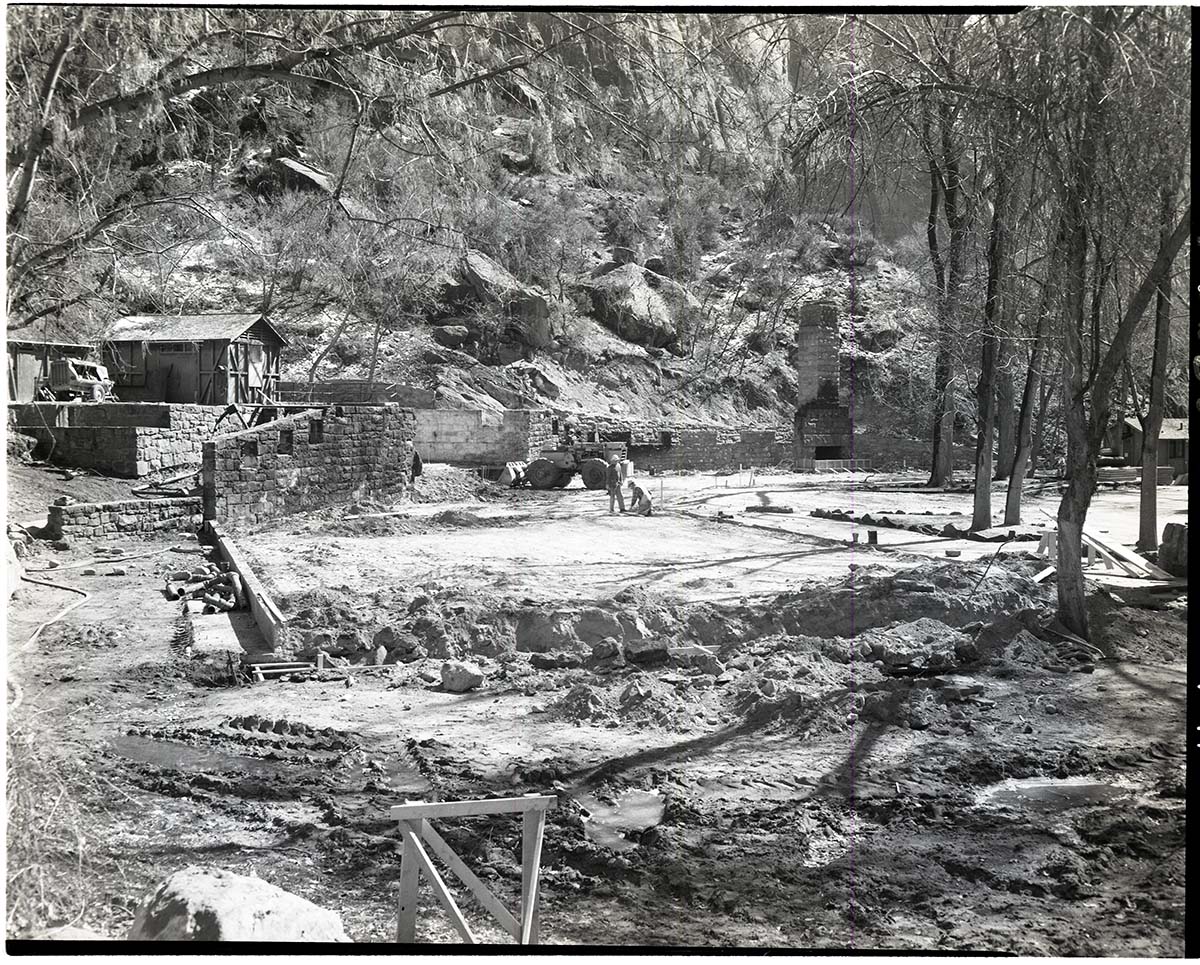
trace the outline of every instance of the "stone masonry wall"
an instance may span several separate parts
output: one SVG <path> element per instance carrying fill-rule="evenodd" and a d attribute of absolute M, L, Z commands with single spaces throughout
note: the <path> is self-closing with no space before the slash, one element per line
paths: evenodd
<path fill-rule="evenodd" d="M 554 443 L 556 436 L 554 429 L 555 418 L 551 412 L 542 410 L 511 409 L 498 412 L 473 409 L 421 409 L 416 411 L 416 434 L 414 443 L 423 461 L 451 463 L 458 465 L 480 465 L 495 466 L 514 461 L 526 461 L 536 457 L 543 447 Z"/>
<path fill-rule="evenodd" d="M 740 466 L 773 466 L 791 461 L 791 433 L 785 429 L 708 429 L 682 428 L 663 430 L 671 435 L 671 446 L 649 445 L 638 442 L 629 444 L 629 458 L 634 462 L 635 472 L 674 470 L 706 470 L 735 469 Z"/>
<path fill-rule="evenodd" d="M 53 539 L 72 538 L 101 538 L 119 534 L 148 533 L 182 529 L 195 530 L 201 523 L 202 500 L 198 497 L 180 497 L 154 500 L 130 500 L 99 503 L 74 503 L 64 506 L 51 506 L 48 511 L 47 538 Z"/>
<path fill-rule="evenodd" d="M 225 407 L 187 404 L 115 403 L 26 403 L 9 407 L 9 423 L 37 439 L 42 450 L 49 451 L 53 443 L 52 459 L 57 462 L 127 478 L 138 478 L 153 472 L 200 462 L 203 441 L 211 435 Z"/>
<path fill-rule="evenodd" d="M 345 406 L 310 410 L 252 429 L 217 436 L 204 444 L 203 463 L 204 517 L 220 521 L 256 522 L 355 498 L 396 498 L 405 491 L 411 468 L 415 424 L 412 410 L 393 405 L 371 406 Z"/>

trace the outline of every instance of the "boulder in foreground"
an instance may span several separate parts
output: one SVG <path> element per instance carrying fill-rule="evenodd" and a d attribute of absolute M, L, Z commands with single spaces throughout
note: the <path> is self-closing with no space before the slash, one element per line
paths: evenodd
<path fill-rule="evenodd" d="M 220 869 L 193 866 L 172 874 L 156 887 L 140 907 L 128 935 L 128 940 L 183 941 L 341 942 L 350 942 L 338 915 L 255 877 L 247 877 Z"/>

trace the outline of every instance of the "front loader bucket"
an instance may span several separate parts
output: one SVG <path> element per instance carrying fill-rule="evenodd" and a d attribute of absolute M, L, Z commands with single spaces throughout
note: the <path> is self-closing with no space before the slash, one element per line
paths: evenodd
<path fill-rule="evenodd" d="M 525 481 L 526 462 L 507 462 L 497 481 L 501 485 L 507 485 L 511 487 L 516 487 L 522 485 Z"/>

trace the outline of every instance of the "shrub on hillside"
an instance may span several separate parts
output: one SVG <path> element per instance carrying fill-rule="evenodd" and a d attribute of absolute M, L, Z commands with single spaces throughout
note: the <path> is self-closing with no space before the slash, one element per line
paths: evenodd
<path fill-rule="evenodd" d="M 662 254 L 667 267 L 667 274 L 676 279 L 691 280 L 699 274 L 702 253 L 715 249 L 720 239 L 719 231 L 722 221 L 721 207 L 726 193 L 714 178 L 688 175 L 678 179 L 667 191 L 659 207 L 659 215 L 666 228 L 666 247 Z"/>
<path fill-rule="evenodd" d="M 658 220 L 649 204 L 644 197 L 627 198 L 614 195 L 601 209 L 604 237 L 610 246 L 627 248 L 636 252 L 655 240 L 658 235 Z"/>

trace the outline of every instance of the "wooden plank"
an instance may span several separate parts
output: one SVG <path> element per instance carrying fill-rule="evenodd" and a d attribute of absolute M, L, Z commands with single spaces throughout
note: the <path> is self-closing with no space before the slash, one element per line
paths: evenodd
<path fill-rule="evenodd" d="M 544 810 L 526 811 L 523 815 L 522 851 L 522 894 L 520 943 L 526 945 L 538 943 L 538 910 L 540 878 L 540 859 L 543 841 L 546 815 Z"/>
<path fill-rule="evenodd" d="M 1105 555 L 1123 571 L 1135 578 L 1148 578 L 1149 574 L 1141 568 L 1129 562 L 1112 555 L 1106 549 L 1095 542 L 1088 534 L 1084 533 L 1081 537 L 1082 544 L 1087 549 L 1094 547 Z"/>
<path fill-rule="evenodd" d="M 430 849 L 466 886 L 480 903 L 514 939 L 520 939 L 520 925 L 517 920 L 492 893 L 439 834 L 428 822 L 422 822 L 421 836 Z"/>
<path fill-rule="evenodd" d="M 398 908 L 396 942 L 409 944 L 415 942 L 416 919 L 420 864 L 415 850 L 416 840 L 411 834 L 407 834 L 401 827 L 403 844 L 398 901 Z"/>
<path fill-rule="evenodd" d="M 1056 572 L 1056 568 L 1053 566 L 1048 566 L 1034 576 L 1033 581 L 1038 584 L 1043 582 Z"/>
<path fill-rule="evenodd" d="M 1107 552 L 1119 561 L 1123 561 L 1142 569 L 1156 579 L 1172 579 L 1171 575 L 1145 559 L 1135 552 L 1117 543 L 1109 543 L 1088 530 L 1083 530 L 1083 537 L 1091 540 L 1101 549 Z"/>
<path fill-rule="evenodd" d="M 421 802 L 392 806 L 389 813 L 393 820 L 406 821 L 425 819 L 511 813 L 517 813 L 533 810 L 541 811 L 552 809 L 558 800 L 554 795 L 531 795 L 517 798 L 483 799 L 442 802 Z"/>
<path fill-rule="evenodd" d="M 405 855 L 407 855 L 411 844 L 413 853 L 434 889 L 435 895 L 451 919 L 452 923 L 465 943 L 476 944 L 476 940 L 472 932 L 440 874 L 432 863 L 417 837 L 423 830 L 424 821 L 401 821 L 401 831 L 404 841 Z"/>

